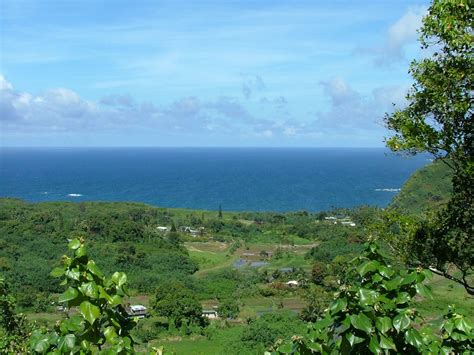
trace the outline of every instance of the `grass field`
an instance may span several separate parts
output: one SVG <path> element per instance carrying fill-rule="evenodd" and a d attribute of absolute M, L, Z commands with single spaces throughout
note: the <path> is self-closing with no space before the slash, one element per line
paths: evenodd
<path fill-rule="evenodd" d="M 449 305 L 455 305 L 457 311 L 466 315 L 471 322 L 474 322 L 474 297 L 468 295 L 464 288 L 460 285 L 452 281 L 446 279 L 440 276 L 435 275 L 429 283 L 433 292 L 433 299 L 422 299 L 417 302 L 417 309 L 428 323 L 438 326 L 442 320 L 441 316 L 446 313 L 447 313 Z"/>

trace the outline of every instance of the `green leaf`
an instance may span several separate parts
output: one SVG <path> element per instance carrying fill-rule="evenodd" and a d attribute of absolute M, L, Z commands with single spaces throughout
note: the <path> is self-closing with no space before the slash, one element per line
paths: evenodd
<path fill-rule="evenodd" d="M 121 304 L 122 304 L 122 297 L 118 295 L 115 295 L 111 297 L 110 298 L 108 301 L 109 304 L 113 307 L 117 306 Z"/>
<path fill-rule="evenodd" d="M 396 347 L 394 343 L 390 338 L 380 334 L 380 342 L 379 344 L 381 348 L 389 350 L 391 349 L 395 351 L 397 351 Z"/>
<path fill-rule="evenodd" d="M 454 321 L 452 319 L 448 319 L 442 326 L 442 327 L 446 333 L 450 336 L 451 335 L 453 330 L 454 330 Z"/>
<path fill-rule="evenodd" d="M 470 334 L 471 332 L 472 326 L 468 324 L 468 322 L 462 317 L 455 320 L 455 324 L 456 328 L 467 334 Z"/>
<path fill-rule="evenodd" d="M 74 250 L 78 249 L 81 245 L 81 243 L 78 239 L 74 239 L 70 241 L 68 245 L 68 248 Z"/>
<path fill-rule="evenodd" d="M 35 330 L 32 334 L 30 338 L 30 343 L 31 347 L 35 352 L 40 353 L 46 353 L 50 346 L 50 338 L 49 334 L 44 334 L 43 332 L 42 334 L 40 330 Z"/>
<path fill-rule="evenodd" d="M 103 273 L 102 272 L 93 260 L 89 260 L 87 263 L 87 270 L 91 272 L 93 274 L 99 277 L 103 277 Z"/>
<path fill-rule="evenodd" d="M 362 288 L 358 291 L 359 298 L 359 302 L 361 306 L 365 306 L 371 304 L 373 304 L 377 299 L 379 294 L 376 291 L 368 289 Z"/>
<path fill-rule="evenodd" d="M 81 341 L 81 349 L 88 352 L 91 352 L 91 345 L 89 341 L 85 340 Z"/>
<path fill-rule="evenodd" d="M 72 269 L 69 269 L 65 271 L 65 273 L 66 277 L 67 277 L 74 280 L 79 281 L 80 275 L 80 274 L 79 270 L 76 268 Z"/>
<path fill-rule="evenodd" d="M 64 275 L 65 271 L 66 270 L 62 267 L 57 267 L 53 269 L 50 274 L 53 277 L 59 277 L 63 275 Z"/>
<path fill-rule="evenodd" d="M 87 254 L 86 249 L 87 248 L 83 245 L 81 245 L 75 252 L 75 256 L 79 258 Z"/>
<path fill-rule="evenodd" d="M 385 334 L 387 331 L 391 329 L 392 325 L 392 320 L 388 317 L 383 317 L 381 318 L 377 318 L 376 321 L 376 327 L 380 332 Z"/>
<path fill-rule="evenodd" d="M 416 280 L 417 276 L 416 272 L 413 272 L 411 273 L 402 279 L 401 285 L 406 285 L 412 283 Z"/>
<path fill-rule="evenodd" d="M 278 347 L 278 352 L 286 354 L 290 354 L 292 351 L 292 344 L 290 343 L 286 343 L 281 345 Z"/>
<path fill-rule="evenodd" d="M 125 273 L 121 272 L 115 272 L 112 276 L 111 280 L 118 286 L 120 287 L 124 285 L 127 281 L 127 277 Z"/>
<path fill-rule="evenodd" d="M 393 325 L 395 329 L 399 332 L 409 327 L 411 322 L 410 318 L 404 313 L 400 313 L 400 314 L 396 316 L 393 320 Z"/>
<path fill-rule="evenodd" d="M 345 309 L 347 305 L 347 300 L 344 298 L 338 298 L 331 304 L 329 310 L 330 308 L 331 313 L 335 314 L 336 313 L 340 312 L 340 311 Z"/>
<path fill-rule="evenodd" d="M 386 289 L 389 291 L 393 290 L 397 288 L 401 285 L 402 279 L 401 277 L 397 276 L 396 277 L 390 280 L 384 281 L 383 283 Z"/>
<path fill-rule="evenodd" d="M 67 302 L 75 299 L 78 297 L 79 293 L 76 288 L 69 287 L 66 291 L 59 296 L 58 301 L 58 302 L 62 303 L 63 302 Z"/>
<path fill-rule="evenodd" d="M 321 344 L 316 342 L 312 342 L 308 344 L 308 348 L 313 351 L 322 353 L 323 352 L 323 348 Z"/>
<path fill-rule="evenodd" d="M 348 333 L 350 334 L 346 334 L 346 338 L 352 348 L 355 344 L 356 344 L 360 343 L 364 341 L 364 338 L 358 337 L 353 334 L 354 333 Z"/>
<path fill-rule="evenodd" d="M 68 334 L 64 336 L 59 338 L 59 341 L 57 346 L 58 350 L 62 353 L 67 353 L 71 351 L 74 347 L 76 342 L 76 336 L 73 334 Z"/>
<path fill-rule="evenodd" d="M 85 319 L 92 325 L 95 321 L 100 315 L 100 310 L 99 308 L 88 301 L 83 301 L 80 305 L 79 310 L 80 308 L 80 312 Z"/>
<path fill-rule="evenodd" d="M 80 291 L 86 296 L 92 298 L 98 298 L 98 294 L 99 294 L 98 288 L 95 282 L 89 282 L 87 283 L 83 283 L 79 288 Z"/>
<path fill-rule="evenodd" d="M 392 276 L 394 272 L 394 271 L 389 268 L 390 267 L 385 266 L 381 266 L 379 269 L 379 274 L 386 278 L 388 278 Z"/>
<path fill-rule="evenodd" d="M 402 304 L 410 302 L 411 298 L 409 294 L 406 292 L 400 292 L 397 296 L 397 297 L 395 301 L 398 304 Z"/>
<path fill-rule="evenodd" d="M 431 299 L 433 299 L 433 295 L 431 290 L 429 286 L 421 284 L 416 284 L 415 288 L 418 294 L 422 295 L 424 297 Z"/>
<path fill-rule="evenodd" d="M 375 334 L 373 337 L 372 335 L 369 345 L 369 350 L 373 352 L 371 353 L 377 354 L 381 353 L 381 349 L 378 342 L 377 337 Z"/>
<path fill-rule="evenodd" d="M 423 344 L 423 340 L 418 331 L 412 328 L 410 330 L 409 328 L 405 334 L 405 338 L 408 343 L 416 348 L 420 348 Z"/>
<path fill-rule="evenodd" d="M 372 272 L 378 269 L 380 265 L 380 263 L 376 260 L 371 260 L 364 263 L 357 268 L 357 270 L 361 277 L 362 276 L 363 276 L 369 272 Z"/>
<path fill-rule="evenodd" d="M 104 331 L 104 335 L 108 343 L 109 342 L 111 344 L 115 344 L 117 340 L 118 337 L 114 327 L 112 326 L 108 326 Z"/>
<path fill-rule="evenodd" d="M 83 320 L 81 317 L 76 315 L 68 319 L 64 319 L 61 323 L 60 328 L 63 333 L 76 332 L 80 332 L 82 331 L 84 327 Z"/>
<path fill-rule="evenodd" d="M 363 331 L 367 333 L 371 333 L 373 328 L 372 327 L 372 323 L 370 319 L 363 313 L 358 314 L 360 315 L 351 315 L 351 323 L 355 328 Z"/>

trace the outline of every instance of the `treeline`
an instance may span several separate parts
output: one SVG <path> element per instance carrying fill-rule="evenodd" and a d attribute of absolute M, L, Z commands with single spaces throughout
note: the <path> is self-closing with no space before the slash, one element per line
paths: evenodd
<path fill-rule="evenodd" d="M 363 226 L 376 217 L 376 210 L 368 207 L 319 213 L 311 213 L 304 211 L 288 213 L 239 212 L 223 212 L 223 218 L 216 212 L 158 208 L 138 203 L 62 202 L 30 203 L 15 199 L 0 199 L 0 270 L 10 285 L 20 307 L 42 311 L 51 294 L 60 292 L 62 287 L 48 274 L 58 263 L 68 241 L 81 236 L 87 240 L 91 256 L 107 274 L 117 270 L 128 272 L 130 288 L 142 292 L 153 292 L 157 286 L 169 278 L 171 274 L 175 280 L 181 280 L 190 285 L 197 283 L 189 278 L 199 267 L 189 256 L 182 242 L 186 240 L 207 240 L 211 238 L 237 245 L 248 242 L 264 242 L 290 244 L 301 239 L 318 242 L 318 247 L 311 250 L 306 257 L 311 259 L 328 262 L 338 255 L 358 252 L 363 238 Z M 192 286 L 202 297 L 216 295 L 217 290 L 226 297 L 230 297 L 232 292 L 244 283 L 250 282 L 247 277 L 234 275 L 230 270 L 222 274 L 210 275 L 209 279 Z M 356 227 L 348 227 L 329 223 L 324 219 L 329 216 L 348 216 L 356 223 Z M 186 226 L 203 229 L 196 239 L 181 229 Z M 166 226 L 177 231 L 160 233 L 156 226 Z"/>

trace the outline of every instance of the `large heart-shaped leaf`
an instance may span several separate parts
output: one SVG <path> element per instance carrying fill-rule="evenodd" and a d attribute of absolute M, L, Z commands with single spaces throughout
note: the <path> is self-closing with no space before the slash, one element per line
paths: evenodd
<path fill-rule="evenodd" d="M 78 297 L 79 293 L 76 288 L 69 287 L 66 291 L 59 296 L 58 301 L 58 302 L 62 303 L 63 302 L 67 302 L 75 299 Z"/>
<path fill-rule="evenodd" d="M 84 283 L 80 286 L 80 290 L 85 296 L 93 298 L 97 298 L 99 294 L 98 288 L 95 282 L 87 282 L 89 283 Z"/>
<path fill-rule="evenodd" d="M 73 334 L 67 334 L 66 336 L 60 337 L 57 348 L 62 353 L 69 353 L 74 348 L 76 341 L 76 336 Z"/>
<path fill-rule="evenodd" d="M 99 308 L 88 301 L 83 301 L 80 305 L 79 310 L 80 308 L 80 312 L 84 318 L 85 319 L 92 325 L 95 321 L 100 315 L 100 310 Z"/>
<path fill-rule="evenodd" d="M 124 285 L 127 281 L 127 277 L 125 273 L 121 272 L 116 272 L 112 275 L 111 279 L 116 285 L 120 287 Z"/>
<path fill-rule="evenodd" d="M 81 245 L 81 243 L 78 239 L 74 239 L 69 242 L 68 247 L 73 250 L 74 250 L 78 249 Z"/>
<path fill-rule="evenodd" d="M 358 315 L 352 315 L 351 318 L 351 323 L 355 328 L 363 331 L 367 333 L 368 333 L 372 332 L 373 326 L 372 328 L 372 324 L 371 320 L 364 314 L 362 313 Z"/>
<path fill-rule="evenodd" d="M 399 332 L 409 327 L 409 326 L 411 322 L 410 318 L 404 313 L 402 313 L 398 315 L 393 319 L 393 325 L 395 329 Z"/>

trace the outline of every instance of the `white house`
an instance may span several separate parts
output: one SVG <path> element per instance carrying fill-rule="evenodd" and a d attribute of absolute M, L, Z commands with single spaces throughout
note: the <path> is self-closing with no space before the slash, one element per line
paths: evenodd
<path fill-rule="evenodd" d="M 289 287 L 297 287 L 299 286 L 299 282 L 295 280 L 291 280 L 289 281 L 285 284 Z"/>
<path fill-rule="evenodd" d="M 218 318 L 218 314 L 216 310 L 203 310 L 202 312 L 202 316 L 207 318 L 210 319 L 216 319 Z"/>

